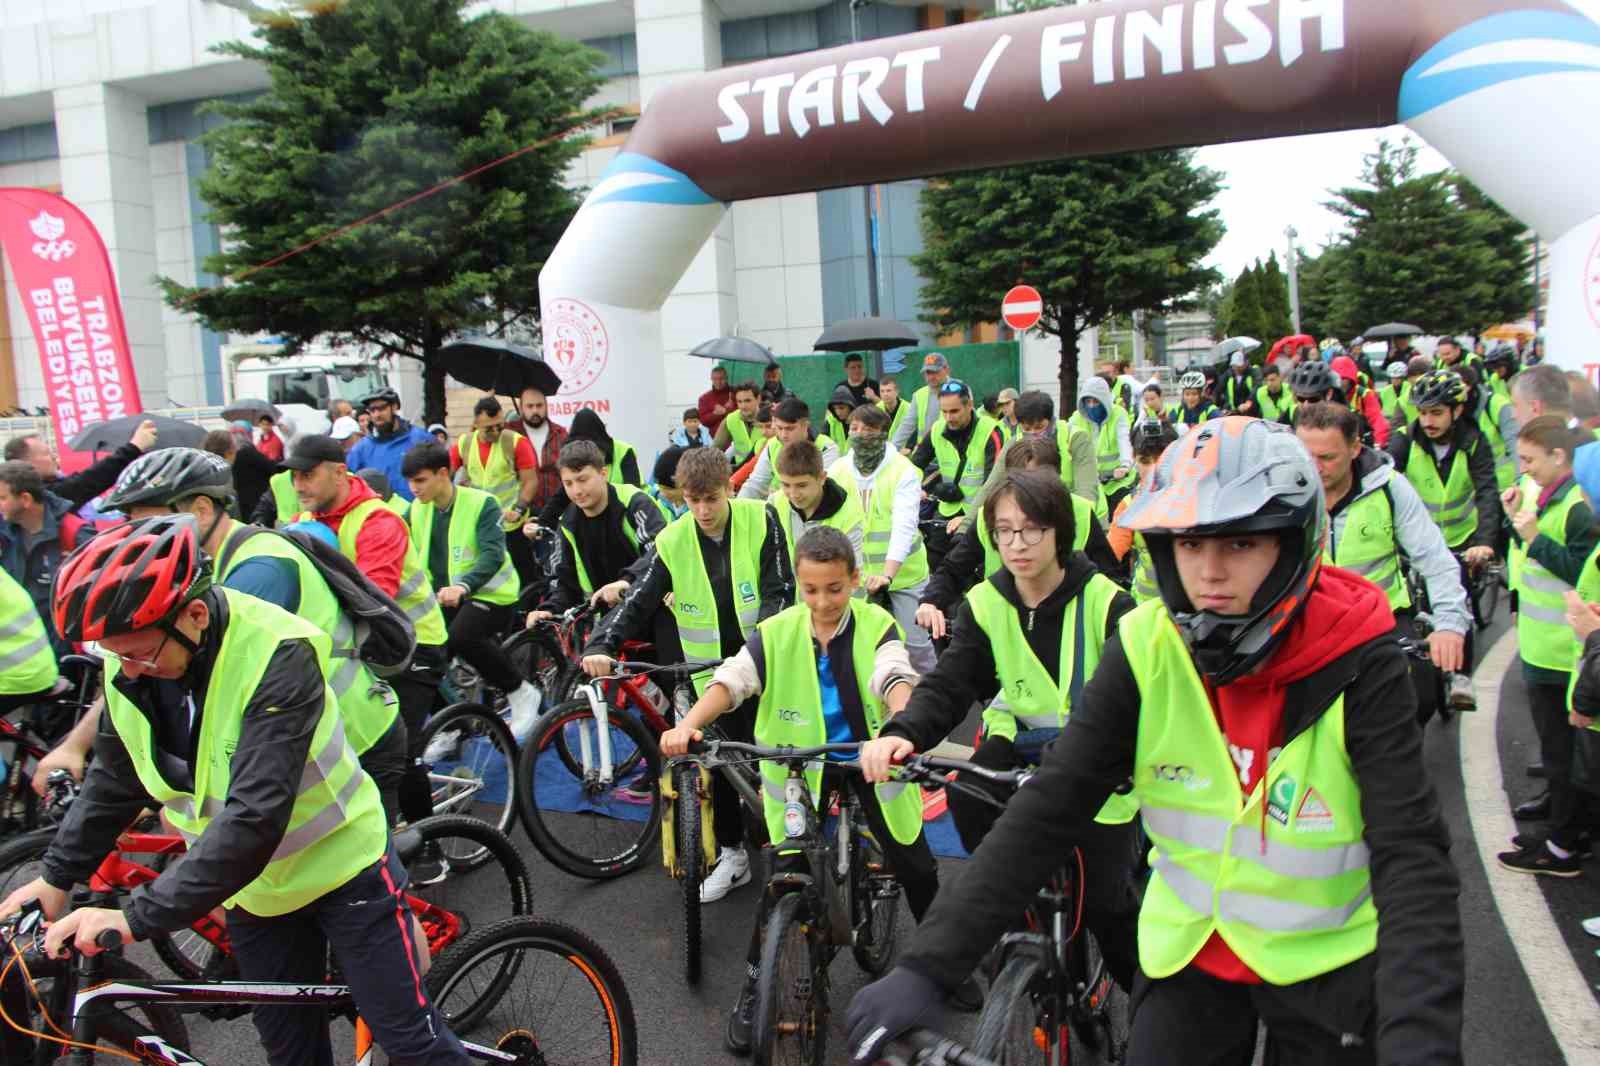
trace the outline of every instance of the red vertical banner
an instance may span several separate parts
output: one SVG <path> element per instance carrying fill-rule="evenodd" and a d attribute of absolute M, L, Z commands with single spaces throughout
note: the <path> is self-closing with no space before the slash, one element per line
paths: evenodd
<path fill-rule="evenodd" d="M 0 188 L 0 243 L 11 266 L 40 355 L 47 397 L 63 468 L 79 469 L 89 457 L 68 451 L 66 441 L 91 424 L 143 411 L 115 279 L 106 248 L 95 226 L 74 204 L 59 196 L 36 188 Z"/>

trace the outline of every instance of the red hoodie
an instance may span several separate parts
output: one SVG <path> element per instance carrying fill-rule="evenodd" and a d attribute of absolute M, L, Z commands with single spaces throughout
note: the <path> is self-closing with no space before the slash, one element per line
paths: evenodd
<path fill-rule="evenodd" d="M 1364 417 L 1372 429 L 1375 444 L 1379 448 L 1386 447 L 1392 428 L 1382 410 L 1382 403 L 1374 389 L 1362 389 L 1359 383 L 1359 370 L 1354 360 L 1347 356 L 1339 356 L 1331 361 L 1330 368 L 1343 381 L 1345 392 L 1351 408 Z"/>
<path fill-rule="evenodd" d="M 367 578 L 392 598 L 397 594 L 410 535 L 408 525 L 395 513 L 381 506 L 363 523 L 356 540 L 356 558 L 352 560 Z M 357 505 L 368 499 L 377 499 L 377 495 L 364 480 L 353 474 L 349 474 L 349 494 L 343 505 L 332 511 L 317 513 L 313 517 L 329 527 L 336 535 L 345 516 Z"/>
<path fill-rule="evenodd" d="M 1239 772 L 1241 790 L 1248 798 L 1284 739 L 1282 730 L 1285 690 L 1290 684 L 1314 674 L 1353 649 L 1390 631 L 1396 625 L 1385 594 L 1378 587 L 1346 570 L 1324 565 L 1303 609 L 1285 640 L 1258 670 L 1219 689 L 1208 688 L 1217 719 Z M 1260 984 L 1260 980 L 1214 932 L 1192 963 L 1203 972 L 1227 981 Z"/>

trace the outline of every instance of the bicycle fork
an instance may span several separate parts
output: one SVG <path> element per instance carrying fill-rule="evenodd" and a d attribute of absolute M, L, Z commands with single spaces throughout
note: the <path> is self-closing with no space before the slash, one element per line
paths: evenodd
<path fill-rule="evenodd" d="M 599 694 L 596 684 L 584 687 L 585 697 L 590 706 L 593 722 L 579 722 L 580 757 L 585 781 L 593 782 L 603 788 L 609 788 L 613 783 L 613 756 L 609 726 L 609 705 Z"/>

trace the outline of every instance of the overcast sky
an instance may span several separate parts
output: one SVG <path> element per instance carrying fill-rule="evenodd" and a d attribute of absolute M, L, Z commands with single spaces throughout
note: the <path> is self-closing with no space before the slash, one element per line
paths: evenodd
<path fill-rule="evenodd" d="M 1230 280 L 1257 257 L 1264 260 L 1273 249 L 1282 261 L 1286 245 L 1285 227 L 1292 224 L 1298 233 L 1297 243 L 1311 253 L 1317 252 L 1339 229 L 1340 219 L 1322 207 L 1329 189 L 1359 184 L 1363 156 L 1372 152 L 1381 137 L 1397 142 L 1410 131 L 1398 126 L 1386 129 L 1315 135 L 1205 147 L 1197 153 L 1198 162 L 1222 172 L 1226 187 L 1215 202 L 1228 231 L 1208 261 Z M 1441 155 L 1412 133 L 1411 138 L 1423 148 L 1418 164 L 1421 172 L 1439 171 L 1450 165 Z M 1600 22 L 1600 0 L 1567 0 L 1570 6 Z"/>

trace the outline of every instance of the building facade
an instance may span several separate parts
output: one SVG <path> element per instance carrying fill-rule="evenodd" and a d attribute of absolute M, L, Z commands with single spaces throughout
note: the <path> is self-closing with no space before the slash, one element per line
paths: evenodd
<path fill-rule="evenodd" d="M 208 160 L 197 139 L 211 118 L 199 112 L 207 100 L 261 91 L 267 82 L 259 66 L 210 51 L 220 43 L 250 37 L 249 0 L 6 0 L 0 7 L 0 186 L 38 187 L 58 192 L 81 207 L 101 231 L 116 273 L 144 403 L 150 408 L 223 402 L 223 345 L 233 339 L 204 329 L 195 317 L 164 306 L 153 278 L 161 274 L 191 285 L 217 283 L 198 268 L 222 239 L 197 191 Z M 808 353 L 825 323 L 868 313 L 873 301 L 869 275 L 876 268 L 878 312 L 917 326 L 935 340 L 918 320 L 921 283 L 909 259 L 921 249 L 917 181 L 863 188 L 836 189 L 736 204 L 663 308 L 661 348 L 668 386 L 663 412 L 683 408 L 705 387 L 708 366 L 684 354 L 698 342 L 737 330 L 784 354 Z M 641 110 L 661 85 L 706 70 L 979 18 L 981 10 L 837 0 L 482 0 L 468 12 L 496 10 L 540 30 L 587 42 L 603 54 L 606 83 L 592 104 Z M 45 402 L 38 352 L 8 269 L 0 312 L 0 411 L 41 409 Z M 624 116 L 602 131 L 569 172 L 575 186 L 592 185 L 619 149 L 630 123 Z"/>

